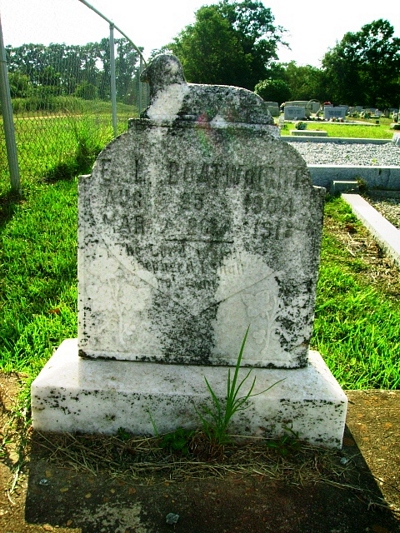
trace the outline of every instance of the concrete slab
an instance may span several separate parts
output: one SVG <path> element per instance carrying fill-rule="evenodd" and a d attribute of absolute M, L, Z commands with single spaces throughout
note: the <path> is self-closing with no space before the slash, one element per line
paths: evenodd
<path fill-rule="evenodd" d="M 197 411 L 204 405 L 211 402 L 204 378 L 208 380 L 218 398 L 223 399 L 226 395 L 228 367 L 170 365 L 166 364 L 83 359 L 79 357 L 76 339 L 65 340 L 32 384 L 32 417 L 34 429 L 44 431 L 97 433 L 112 434 L 123 428 L 135 434 L 154 434 L 156 429 L 161 434 L 173 431 L 179 427 L 193 428 L 200 425 Z M 231 428 L 234 434 L 280 437 L 288 427 L 309 443 L 341 448 L 347 408 L 347 398 L 318 352 L 309 351 L 309 365 L 305 368 L 289 370 L 255 368 L 242 388 L 245 395 L 255 377 L 256 381 L 248 409 L 237 414 Z M 244 378 L 249 369 L 241 369 L 240 379 Z"/>
<path fill-rule="evenodd" d="M 306 136 L 313 137 L 327 137 L 328 133 L 326 131 L 308 130 L 293 130 L 290 132 L 291 136 L 304 137 L 308 137 Z"/>
<path fill-rule="evenodd" d="M 350 205 L 354 213 L 370 231 L 375 238 L 397 265 L 400 266 L 400 231 L 388 221 L 375 209 L 365 200 L 360 195 L 350 194 L 342 194 L 342 198 Z"/>
<path fill-rule="evenodd" d="M 379 167 L 375 166 L 331 165 L 308 165 L 307 167 L 310 172 L 313 184 L 319 186 L 323 187 L 330 191 L 334 181 L 348 181 L 359 180 L 366 184 L 368 189 L 372 189 L 376 188 L 390 190 L 400 190 L 400 167 L 396 166 Z"/>
<path fill-rule="evenodd" d="M 342 181 L 338 181 L 334 180 L 332 184 L 331 190 L 333 194 L 340 193 L 354 193 L 359 191 L 359 186 L 358 182 L 354 180 Z"/>

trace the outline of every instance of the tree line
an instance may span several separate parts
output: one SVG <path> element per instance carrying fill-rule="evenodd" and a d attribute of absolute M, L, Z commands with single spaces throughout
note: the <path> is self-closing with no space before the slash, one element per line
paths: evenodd
<path fill-rule="evenodd" d="M 285 29 L 277 25 L 271 10 L 259 0 L 222 0 L 218 3 L 201 7 L 195 14 L 195 22 L 185 27 L 172 42 L 152 53 L 169 51 L 177 55 L 182 63 L 187 82 L 234 85 L 254 90 L 266 100 L 281 102 L 289 100 L 318 100 L 341 104 L 387 108 L 400 106 L 400 39 L 394 36 L 394 29 L 387 20 L 379 19 L 364 26 L 356 33 L 349 32 L 324 55 L 321 68 L 279 62 L 278 46 L 288 46 L 285 40 Z M 83 46 L 52 44 L 48 46 L 29 44 L 15 48 L 6 47 L 12 96 L 22 98 L 34 95 L 72 95 L 87 99 L 110 99 L 110 45 L 108 37 L 97 43 L 89 43 Z M 134 103 L 135 94 L 134 85 L 138 75 L 138 54 L 126 39 L 116 39 L 116 74 L 117 100 L 127 103 Z"/>
<path fill-rule="evenodd" d="M 194 24 L 188 26 L 170 43 L 162 49 L 171 51 L 181 59 L 188 82 L 200 83 L 232 84 L 254 90 L 265 99 L 281 103 L 288 100 L 306 100 L 313 99 L 341 104 L 381 107 L 398 107 L 400 103 L 400 39 L 394 36 L 394 29 L 388 21 L 380 19 L 364 26 L 358 32 L 345 34 L 341 41 L 324 55 L 321 68 L 310 66 L 298 66 L 294 61 L 287 64 L 278 62 L 278 45 L 288 46 L 284 39 L 285 31 L 282 27 L 275 25 L 272 11 L 259 0 L 228 1 L 223 0 L 216 4 L 202 7 L 197 11 Z"/>
<path fill-rule="evenodd" d="M 12 98 L 35 98 L 41 100 L 51 97 L 64 96 L 74 96 L 89 100 L 99 99 L 110 100 L 110 42 L 108 38 L 104 38 L 99 42 L 82 45 L 51 44 L 47 46 L 39 44 L 27 44 L 17 47 L 6 46 L 6 50 L 11 94 Z M 135 80 L 138 74 L 139 63 L 139 54 L 125 38 L 115 39 L 116 52 L 115 57 L 117 100 L 126 103 L 133 103 L 135 96 Z"/>

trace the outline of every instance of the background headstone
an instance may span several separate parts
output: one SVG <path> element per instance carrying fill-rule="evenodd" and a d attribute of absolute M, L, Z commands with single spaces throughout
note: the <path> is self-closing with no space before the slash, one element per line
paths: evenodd
<path fill-rule="evenodd" d="M 302 120 L 306 118 L 306 110 L 304 106 L 297 106 L 285 105 L 284 110 L 284 119 L 287 120 Z"/>
<path fill-rule="evenodd" d="M 329 120 L 333 118 L 338 119 L 342 119 L 346 118 L 347 106 L 324 106 L 324 118 L 325 120 Z"/>

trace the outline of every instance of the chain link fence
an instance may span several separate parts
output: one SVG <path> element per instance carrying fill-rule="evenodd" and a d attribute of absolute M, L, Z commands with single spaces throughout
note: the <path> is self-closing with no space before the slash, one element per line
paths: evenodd
<path fill-rule="evenodd" d="M 76 163 L 77 158 L 99 151 L 116 133 L 112 118 L 110 44 L 110 38 L 106 37 L 97 42 L 80 45 L 52 44 L 47 46 L 31 43 L 16 47 L 5 45 L 19 167 L 22 183 L 32 179 L 57 177 L 57 173 L 65 171 Z M 146 106 L 148 99 L 148 86 L 140 82 L 140 73 L 144 65 L 138 49 L 124 37 L 114 39 L 116 104 L 116 129 L 119 134 L 127 129 L 128 118 L 137 116 Z M 9 178 L 4 129 L 1 123 L 0 128 L 0 190 L 5 190 L 9 183 Z"/>

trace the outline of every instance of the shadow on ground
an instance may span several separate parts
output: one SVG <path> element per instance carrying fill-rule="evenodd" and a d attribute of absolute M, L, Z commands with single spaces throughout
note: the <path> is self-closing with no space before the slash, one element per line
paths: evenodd
<path fill-rule="evenodd" d="M 0 229 L 7 224 L 7 223 L 13 216 L 15 212 L 17 205 L 21 203 L 23 199 L 18 192 L 13 191 L 9 191 L 0 196 Z"/>
<path fill-rule="evenodd" d="M 42 436 L 33 434 L 28 470 L 16 471 L 17 457 L 16 450 L 6 444 L 9 407 L 18 390 L 18 381 L 15 376 L 3 375 L 0 384 L 1 413 L 0 444 L 0 531 L 10 533 L 34 533 L 53 531 L 61 533 L 218 533 L 259 533 L 263 532 L 312 533 L 392 533 L 400 531 L 400 438 L 400 391 L 347 391 L 349 407 L 343 450 L 330 454 L 328 463 L 319 451 L 310 453 L 313 461 L 313 478 L 309 477 L 303 462 L 284 460 L 278 455 L 259 476 L 255 467 L 251 476 L 247 471 L 222 474 L 219 469 L 212 478 L 172 481 L 160 462 L 158 473 L 150 480 L 142 477 L 140 482 L 104 469 L 96 475 L 90 471 L 91 465 L 85 463 L 85 454 L 78 461 L 71 448 L 64 448 L 61 462 L 54 457 L 56 447 L 48 446 L 44 453 Z M 272 470 L 275 461 L 280 461 L 280 477 L 274 476 Z M 90 447 L 90 453 L 96 452 L 96 447 Z M 271 464 L 271 476 L 267 471 Z M 329 464 L 329 471 L 323 470 Z"/>
<path fill-rule="evenodd" d="M 345 447 L 344 452 L 357 464 L 349 487 L 323 483 L 296 487 L 255 475 L 242 477 L 229 475 L 221 479 L 194 480 L 172 483 L 166 481 L 150 486 L 142 486 L 124 481 L 112 479 L 106 475 L 94 476 L 87 473 L 83 474 L 67 468 L 58 468 L 32 455 L 26 503 L 25 518 L 28 523 L 52 525 L 84 533 L 114 532 L 129 533 L 162 533 L 166 532 L 209 533 L 237 532 L 244 533 L 274 532 L 323 533 L 346 532 L 353 533 L 370 531 L 378 533 L 398 531 L 399 524 L 389 509 L 377 484 L 356 444 Z M 180 516 L 176 524 L 166 524 L 166 518 L 170 513 Z M 348 443 L 354 442 L 351 433 L 347 430 L 346 439 Z"/>

